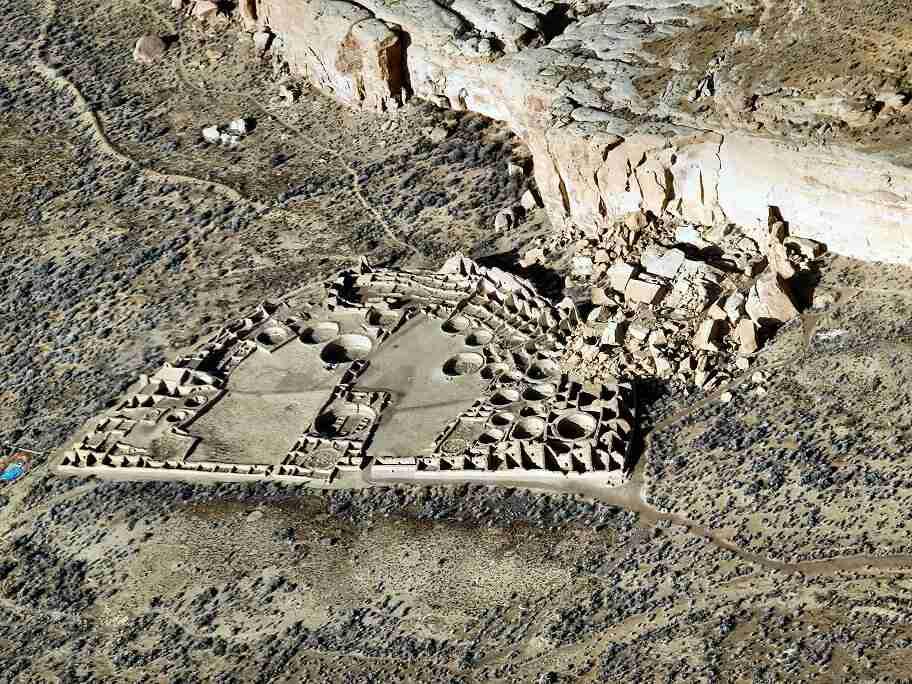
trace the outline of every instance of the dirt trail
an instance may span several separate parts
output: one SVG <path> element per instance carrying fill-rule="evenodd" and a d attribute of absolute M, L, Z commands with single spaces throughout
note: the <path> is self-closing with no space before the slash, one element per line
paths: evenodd
<path fill-rule="evenodd" d="M 58 10 L 58 0 L 46 0 L 47 15 L 41 27 L 36 45 L 36 57 L 32 67 L 53 87 L 68 92 L 73 99 L 73 105 L 78 113 L 77 118 L 89 127 L 93 139 L 103 153 L 126 165 L 137 166 L 143 175 L 158 182 L 195 185 L 218 193 L 235 202 L 250 202 L 234 189 L 221 183 L 183 175 L 163 173 L 142 166 L 139 161 L 121 151 L 111 142 L 97 113 L 88 103 L 78 86 L 59 71 L 50 65 L 46 57 L 49 39 L 48 32 Z"/>
<path fill-rule="evenodd" d="M 369 201 L 361 187 L 358 173 L 343 153 L 336 149 L 322 144 L 313 135 L 309 135 L 275 113 L 268 110 L 262 104 L 247 95 L 235 99 L 241 101 L 267 118 L 271 119 L 279 125 L 309 145 L 333 157 L 350 177 L 353 191 L 361 204 L 374 218 L 382 228 L 389 242 L 397 247 L 410 253 L 418 259 L 419 265 L 428 261 L 424 254 L 414 246 L 402 240 L 378 208 Z M 211 98 L 219 95 L 223 96 L 227 93 L 215 93 L 203 85 L 195 85 L 187 75 L 184 62 L 185 54 L 183 37 L 185 20 L 182 15 L 176 25 L 161 13 L 136 2 L 135 4 L 151 12 L 177 36 L 180 46 L 176 70 L 177 76 L 182 85 L 199 95 Z M 291 219 L 293 223 L 297 223 L 297 216 L 292 212 L 274 206 L 266 209 L 263 215 L 272 213 Z M 321 133 L 328 138 L 328 132 L 321 125 Z"/>

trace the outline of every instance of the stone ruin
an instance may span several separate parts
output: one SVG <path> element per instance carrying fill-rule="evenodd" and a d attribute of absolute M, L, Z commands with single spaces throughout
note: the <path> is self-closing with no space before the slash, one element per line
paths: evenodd
<path fill-rule="evenodd" d="M 627 480 L 635 421 L 634 386 L 625 382 L 597 385 L 577 382 L 560 370 L 567 337 L 580 321 L 570 302 L 555 306 L 535 293 L 533 286 L 524 279 L 455 255 L 438 271 L 373 268 L 365 262 L 322 286 L 325 297 L 313 302 L 313 287 L 292 292 L 280 301 L 266 301 L 247 317 L 232 321 L 199 349 L 150 375 L 143 375 L 113 407 L 89 422 L 55 462 L 57 474 L 122 479 L 210 481 L 267 480 L 325 486 L 355 486 L 385 481 L 553 483 L 565 477 L 618 486 Z"/>

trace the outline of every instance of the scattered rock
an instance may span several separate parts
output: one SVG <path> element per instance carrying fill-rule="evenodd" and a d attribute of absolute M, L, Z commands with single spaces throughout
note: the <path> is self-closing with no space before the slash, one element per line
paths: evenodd
<path fill-rule="evenodd" d="M 682 225 L 677 227 L 675 234 L 675 239 L 677 243 L 691 246 L 701 251 L 710 247 L 713 243 L 706 241 L 695 227 L 690 225 Z"/>
<path fill-rule="evenodd" d="M 424 133 L 431 142 L 438 144 L 444 141 L 448 137 L 449 133 L 448 129 L 442 126 L 437 126 L 424 129 Z"/>
<path fill-rule="evenodd" d="M 665 346 L 668 342 L 666 335 L 662 329 L 655 329 L 650 333 L 649 340 L 649 345 L 652 347 L 660 347 Z"/>
<path fill-rule="evenodd" d="M 209 126 L 202 129 L 202 135 L 206 142 L 213 143 L 219 143 L 221 140 L 221 134 L 218 127 L 213 125 L 214 126 Z"/>
<path fill-rule="evenodd" d="M 593 271 L 593 262 L 591 258 L 583 256 L 574 256 L 572 260 L 572 273 L 574 277 L 585 277 L 591 275 Z"/>
<path fill-rule="evenodd" d="M 659 303 L 662 299 L 666 291 L 665 286 L 660 283 L 642 279 L 631 278 L 628 282 L 624 291 L 625 297 L 630 301 L 654 305 Z"/>
<path fill-rule="evenodd" d="M 138 39 L 134 48 L 132 55 L 135 62 L 148 65 L 152 64 L 163 56 L 166 50 L 166 44 L 159 36 L 147 34 Z"/>
<path fill-rule="evenodd" d="M 683 251 L 676 249 L 670 249 L 664 252 L 654 247 L 650 247 L 645 250 L 640 262 L 646 272 L 671 280 L 675 278 L 686 258 L 686 256 Z"/>
<path fill-rule="evenodd" d="M 231 147 L 238 145 L 243 137 L 249 134 L 251 127 L 251 123 L 249 119 L 240 118 L 232 121 L 226 126 L 222 127 L 214 125 L 209 126 L 202 129 L 202 135 L 205 141 L 211 144 L 220 144 Z"/>
<path fill-rule="evenodd" d="M 715 352 L 719 349 L 715 342 L 719 336 L 721 327 L 719 319 L 708 318 L 702 322 L 697 331 L 694 341 L 694 347 L 701 350 L 711 351 Z"/>
<path fill-rule="evenodd" d="M 751 320 L 745 317 L 738 324 L 735 330 L 736 337 L 739 343 L 739 354 L 744 355 L 754 354 L 759 349 L 757 338 L 757 325 Z"/>
<path fill-rule="evenodd" d="M 619 262 L 608 269 L 607 274 L 612 289 L 623 294 L 626 290 L 629 280 L 636 274 L 636 268 L 630 264 Z"/>
<path fill-rule="evenodd" d="M 239 118 L 229 122 L 227 129 L 229 133 L 238 136 L 243 136 L 247 135 L 249 131 L 248 122 L 245 118 Z"/>
<path fill-rule="evenodd" d="M 785 238 L 784 243 L 787 249 L 793 250 L 808 260 L 815 260 L 822 256 L 826 253 L 826 247 L 821 243 L 810 239 L 790 236 Z"/>
<path fill-rule="evenodd" d="M 591 289 L 591 300 L 594 305 L 599 306 L 609 303 L 611 301 L 608 297 L 604 287 L 593 286 Z"/>
<path fill-rule="evenodd" d="M 527 211 L 532 211 L 538 208 L 538 202 L 535 197 L 531 190 L 526 190 L 523 194 L 520 199 L 520 203 L 523 208 Z"/>
<path fill-rule="evenodd" d="M 740 292 L 734 292 L 727 297 L 723 307 L 726 315 L 731 323 L 735 324 L 739 321 L 743 314 L 743 310 L 745 302 L 745 298 Z"/>
<path fill-rule="evenodd" d="M 285 106 L 289 106 L 293 104 L 298 100 L 299 92 L 294 88 L 285 83 L 278 86 L 278 95 Z"/>
<path fill-rule="evenodd" d="M 258 31 L 253 34 L 253 41 L 256 52 L 261 55 L 266 53 L 270 46 L 272 38 L 272 34 L 265 31 Z"/>
<path fill-rule="evenodd" d="M 650 334 L 650 330 L 647 326 L 640 322 L 635 322 L 629 326 L 628 331 L 631 337 L 641 342 L 646 340 Z"/>
<path fill-rule="evenodd" d="M 508 209 L 502 209 L 495 215 L 494 224 L 494 228 L 499 231 L 505 231 L 512 227 L 514 223 L 513 213 Z"/>
<path fill-rule="evenodd" d="M 601 335 L 601 343 L 613 346 L 619 346 L 623 344 L 627 325 L 623 322 L 613 321 L 608 321 L 605 325 Z"/>
<path fill-rule="evenodd" d="M 673 373 L 673 368 L 671 363 L 666 356 L 654 349 L 653 350 L 653 357 L 657 376 L 664 378 L 669 376 Z"/>
<path fill-rule="evenodd" d="M 545 257 L 544 250 L 540 248 L 534 248 L 525 252 L 522 258 L 519 262 L 524 269 L 535 264 L 542 263 Z"/>
<path fill-rule="evenodd" d="M 767 252 L 767 257 L 770 268 L 782 278 L 786 280 L 791 279 L 797 272 L 794 266 L 790 261 L 784 240 L 787 235 L 787 227 L 782 221 L 775 221 L 770 227 Z"/>
<path fill-rule="evenodd" d="M 238 8 L 245 30 L 249 33 L 255 31 L 257 27 L 256 10 L 256 0 L 239 0 L 238 4 Z"/>
<path fill-rule="evenodd" d="M 746 302 L 745 309 L 752 320 L 761 326 L 786 322 L 800 314 L 792 301 L 788 287 L 774 271 L 767 271 L 759 278 L 751 289 Z"/>
<path fill-rule="evenodd" d="M 209 0 L 198 0 L 194 5 L 192 11 L 193 17 L 201 21 L 207 21 L 215 16 L 218 12 L 218 7 L 216 3 Z"/>
<path fill-rule="evenodd" d="M 718 302 L 714 302 L 706 311 L 706 315 L 710 318 L 719 321 L 726 320 L 728 316 L 725 310 Z"/>

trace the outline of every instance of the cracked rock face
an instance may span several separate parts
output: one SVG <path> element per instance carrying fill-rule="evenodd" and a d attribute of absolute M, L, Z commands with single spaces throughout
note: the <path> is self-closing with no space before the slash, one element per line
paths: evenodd
<path fill-rule="evenodd" d="M 797 235 L 823 241 L 834 251 L 862 258 L 894 262 L 912 261 L 912 239 L 906 227 L 912 217 L 912 176 L 903 163 L 912 116 L 912 85 L 899 47 L 912 12 L 906 5 L 858 0 L 811 8 L 796 0 L 781 3 L 647 0 L 610 6 L 579 3 L 570 8 L 540 1 L 460 0 L 446 6 L 426 0 L 344 2 L 337 0 L 259 0 L 244 12 L 277 34 L 277 49 L 291 67 L 349 106 L 379 111 L 394 110 L 406 97 L 418 97 L 448 108 L 473 111 L 508 123 L 534 153 L 536 179 L 551 220 L 595 230 L 607 219 L 638 209 L 704 224 L 731 222 L 762 234 L 770 206 L 777 207 Z"/>

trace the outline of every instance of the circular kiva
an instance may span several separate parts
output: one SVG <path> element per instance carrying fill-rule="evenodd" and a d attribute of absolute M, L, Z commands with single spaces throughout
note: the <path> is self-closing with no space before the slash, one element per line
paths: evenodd
<path fill-rule="evenodd" d="M 369 337 L 360 334 L 348 333 L 335 338 L 324 347 L 321 353 L 321 357 L 325 362 L 334 364 L 345 363 L 365 359 L 371 352 L 374 343 Z"/>
<path fill-rule="evenodd" d="M 528 401 L 543 401 L 552 397 L 556 394 L 556 386 L 551 383 L 535 383 L 526 388 L 523 394 L 523 398 Z"/>
<path fill-rule="evenodd" d="M 502 388 L 493 395 L 490 400 L 490 403 L 495 406 L 507 406 L 519 400 L 520 396 L 519 392 L 508 388 Z"/>
<path fill-rule="evenodd" d="M 442 330 L 447 333 L 454 334 L 463 332 L 469 328 L 471 322 L 465 315 L 457 314 L 445 322 L 442 326 Z"/>
<path fill-rule="evenodd" d="M 206 397 L 201 394 L 192 394 L 187 397 L 184 402 L 185 406 L 193 408 L 197 408 L 203 405 L 206 401 Z"/>
<path fill-rule="evenodd" d="M 448 454 L 457 454 L 466 450 L 468 446 L 468 443 L 465 439 L 457 437 L 450 437 L 440 447 L 441 452 Z"/>
<path fill-rule="evenodd" d="M 288 333 L 282 328 L 278 326 L 270 326 L 262 331 L 257 337 L 257 341 L 265 345 L 272 345 L 272 346 L 280 344 L 288 338 Z"/>
<path fill-rule="evenodd" d="M 376 413 L 369 405 L 350 402 L 339 402 L 333 404 L 317 417 L 315 424 L 316 431 L 323 436 L 336 438 L 347 437 L 361 433 L 369 429 L 376 419 Z"/>
<path fill-rule="evenodd" d="M 558 364 L 552 360 L 546 359 L 541 359 L 534 362 L 529 368 L 528 373 L 528 377 L 533 380 L 544 380 L 558 375 L 560 371 Z"/>
<path fill-rule="evenodd" d="M 337 464 L 341 456 L 339 452 L 333 449 L 323 448 L 308 453 L 299 459 L 299 465 L 307 468 L 322 469 L 331 468 Z"/>
<path fill-rule="evenodd" d="M 310 325 L 303 330 L 300 335 L 301 341 L 308 344 L 321 344 L 329 341 L 339 335 L 340 327 L 338 323 L 330 321 L 323 321 Z"/>
<path fill-rule="evenodd" d="M 577 441 L 591 437 L 597 427 L 597 422 L 595 418 L 587 413 L 579 412 L 573 412 L 564 415 L 555 421 L 554 428 L 557 437 L 567 441 Z"/>
<path fill-rule="evenodd" d="M 515 416 L 512 412 L 500 412 L 493 415 L 490 420 L 492 426 L 499 427 L 504 427 L 510 425 L 515 420 Z"/>
<path fill-rule="evenodd" d="M 483 346 L 489 344 L 493 339 L 493 335 L 490 331 L 480 328 L 476 328 L 469 332 L 465 340 L 466 345 L 474 347 Z"/>
<path fill-rule="evenodd" d="M 505 363 L 495 362 L 484 366 L 481 371 L 481 377 L 487 380 L 493 379 L 501 375 L 509 370 L 509 366 Z"/>
<path fill-rule="evenodd" d="M 546 427 L 546 423 L 543 419 L 536 417 L 526 417 L 519 420 L 514 427 L 512 437 L 518 440 L 529 440 L 534 439 L 540 436 L 544 433 Z"/>
<path fill-rule="evenodd" d="M 477 373 L 484 365 L 484 357 L 476 353 L 469 352 L 465 353 L 460 353 L 447 360 L 443 365 L 443 371 L 447 376 L 454 377 L 462 376 Z"/>

